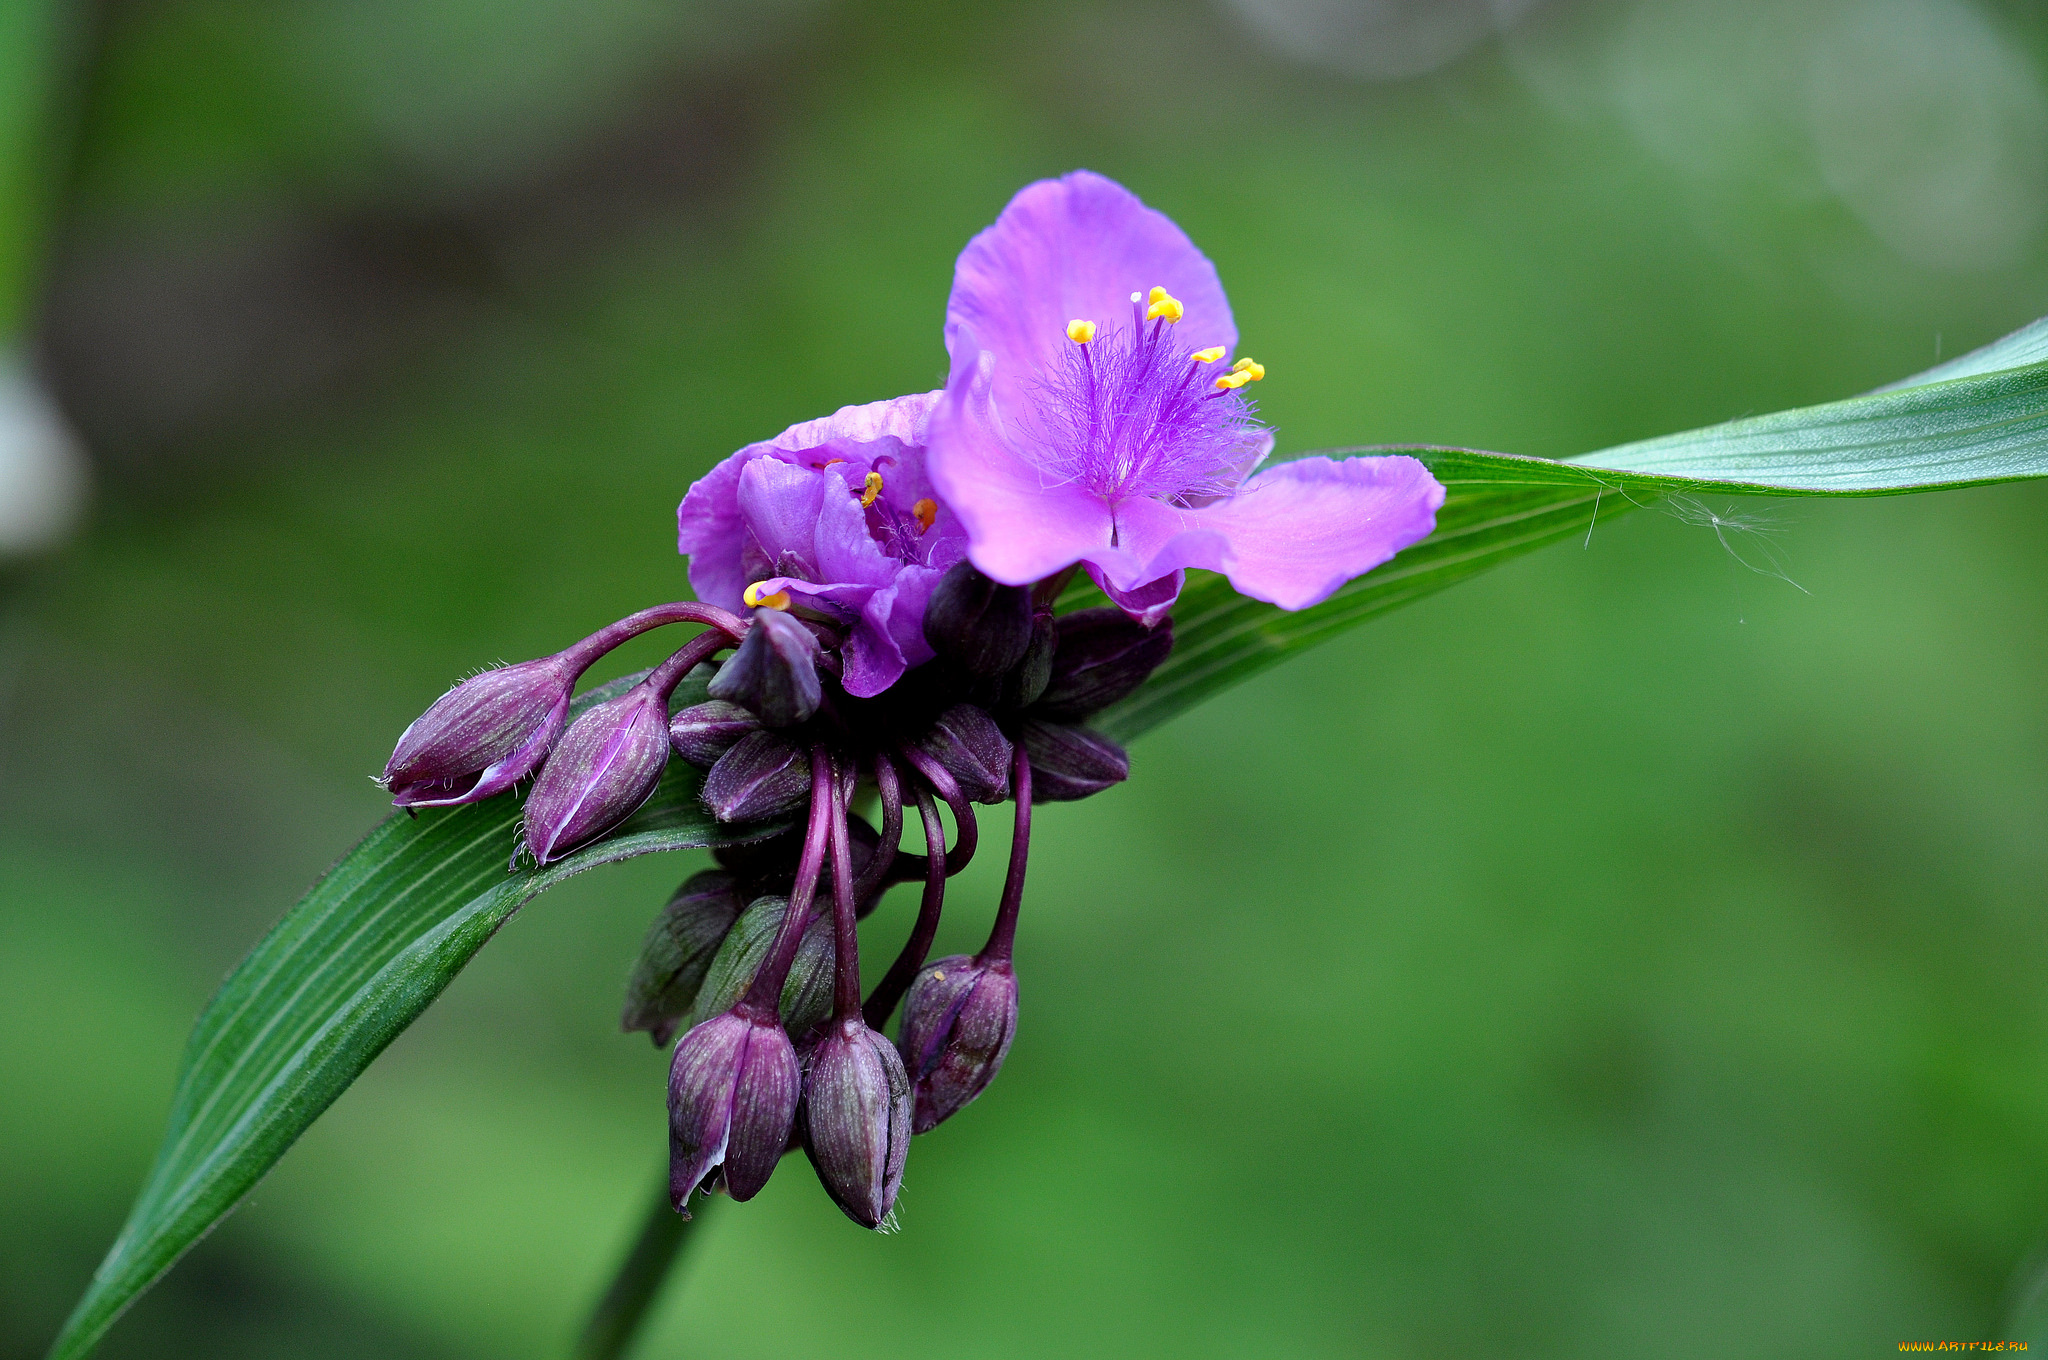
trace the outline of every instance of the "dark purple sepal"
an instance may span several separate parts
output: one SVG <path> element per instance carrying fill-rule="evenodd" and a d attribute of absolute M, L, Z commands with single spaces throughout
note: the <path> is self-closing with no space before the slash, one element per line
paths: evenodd
<path fill-rule="evenodd" d="M 644 683 L 586 710 L 562 735 L 542 767 L 523 808 L 525 845 L 540 865 L 562 857 L 617 826 L 647 801 L 657 786 L 670 754 L 665 698 Z"/>
<path fill-rule="evenodd" d="M 901 1059 L 889 1042 L 856 1015 L 832 1022 L 808 1055 L 805 1076 L 803 1133 L 805 1150 L 827 1192 L 851 1219 L 867 1228 L 879 1228 L 890 1214 L 900 1187 L 911 1134 L 912 1112 L 910 1086 Z"/>
<path fill-rule="evenodd" d="M 676 755 L 696 766 L 708 769 L 745 736 L 762 728 L 761 720 L 742 706 L 723 700 L 712 700 L 677 711 L 668 721 L 671 746 Z"/>
<path fill-rule="evenodd" d="M 696 1026 L 678 1043 L 672 1060 L 669 1087 L 670 1143 L 670 1197 L 673 1208 L 688 1216 L 687 1198 L 715 1168 L 723 1167 L 726 1188 L 735 1200 L 748 1200 L 765 1185 L 790 1142 L 801 1088 L 801 1074 L 792 1043 L 775 1019 L 753 1016 L 743 1005 Z"/>
<path fill-rule="evenodd" d="M 805 751 L 776 732 L 762 730 L 746 735 L 715 762 L 706 777 L 700 796 L 708 809 L 722 822 L 752 821 L 784 813 L 804 804 L 810 792 L 809 761 Z"/>
<path fill-rule="evenodd" d="M 647 1031 L 656 1047 L 665 1046 L 694 1004 L 713 960 L 745 904 L 736 876 L 717 869 L 696 873 L 679 886 L 649 930 L 627 987 L 620 1027 L 626 1032 Z"/>
<path fill-rule="evenodd" d="M 990 714 L 975 705 L 962 703 L 946 709 L 912 745 L 932 757 L 954 777 L 964 795 L 972 801 L 989 804 L 1000 803 L 1008 799 L 1011 744 Z"/>
<path fill-rule="evenodd" d="M 1072 720 L 1082 719 L 1128 696 L 1168 657 L 1174 644 L 1170 618 L 1148 628 L 1114 608 L 1097 608 L 1066 614 L 1057 620 L 1059 639 L 1048 684 L 1036 703 L 1036 710 L 1047 717 Z"/>
<path fill-rule="evenodd" d="M 822 701 L 822 688 L 818 673 L 819 643 L 804 623 L 775 608 L 756 609 L 745 639 L 709 682 L 708 697 L 733 703 L 754 712 L 767 727 L 778 728 L 794 726 L 812 717 Z"/>
<path fill-rule="evenodd" d="M 472 803 L 497 795 L 533 771 L 562 730 L 577 673 L 561 654 L 487 671 L 455 685 L 404 731 L 380 779 L 398 807 L 428 807 Z"/>
<path fill-rule="evenodd" d="M 1018 989 L 1014 971 L 1007 960 L 985 964 L 973 957 L 958 954 L 927 965 L 912 983 L 904 1001 L 898 1043 L 914 1092 L 913 1132 L 926 1133 L 972 1101 L 986 1088 L 1001 1068 L 1016 1030 Z"/>
<path fill-rule="evenodd" d="M 933 590 L 922 621 L 926 641 L 938 655 L 952 661 L 971 676 L 989 680 L 1008 672 L 1024 658 L 1032 638 L 1033 618 L 1030 588 L 999 585 L 963 559 L 948 570 Z"/>
<path fill-rule="evenodd" d="M 1081 800 L 1127 779 L 1129 772 L 1128 755 L 1117 742 L 1085 727 L 1033 719 L 1027 719 L 1019 728 L 1019 740 L 1031 763 L 1033 779 L 1032 798 L 1033 803 Z"/>
<path fill-rule="evenodd" d="M 1058 639 L 1056 620 L 1050 612 L 1040 612 L 1034 616 L 1032 637 L 1023 657 L 1000 681 L 999 706 L 1007 711 L 1029 707 L 1041 697 L 1050 681 Z"/>

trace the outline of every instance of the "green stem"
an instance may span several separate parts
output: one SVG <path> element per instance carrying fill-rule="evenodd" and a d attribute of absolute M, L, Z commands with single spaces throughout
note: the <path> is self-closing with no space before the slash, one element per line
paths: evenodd
<path fill-rule="evenodd" d="M 698 1196 L 693 1207 L 695 1217 L 686 1220 L 670 1206 L 668 1182 L 664 1174 L 635 1243 L 587 1323 L 573 1353 L 575 1360 L 618 1360 L 629 1352 L 638 1332 L 690 1236 L 720 1196 Z"/>

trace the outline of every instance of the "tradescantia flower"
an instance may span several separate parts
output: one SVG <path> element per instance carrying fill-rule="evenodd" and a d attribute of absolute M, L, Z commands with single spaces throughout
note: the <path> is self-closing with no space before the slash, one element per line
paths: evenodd
<path fill-rule="evenodd" d="M 471 681 L 437 704 L 403 739 L 385 777 L 398 802 L 473 801 L 534 777 L 525 809 L 527 848 L 543 864 L 607 835 L 655 789 L 672 755 L 704 771 L 697 797 L 738 841 L 671 900 L 630 983 L 623 1024 L 664 1040 L 678 1029 L 669 1089 L 672 1203 L 718 1188 L 740 1200 L 759 1190 L 787 1150 L 802 1144 L 833 1201 L 869 1229 L 891 1222 L 911 1134 L 929 1130 L 982 1095 L 1008 1058 L 1019 1012 L 1014 943 L 1028 863 L 1033 803 L 1083 800 L 1127 778 L 1128 754 L 1088 721 L 1137 690 L 1174 649 L 1173 605 L 1188 567 L 1222 571 L 1241 592 L 1292 610 L 1307 607 L 1429 533 L 1444 493 L 1418 461 L 1400 457 L 1302 460 L 1259 470 L 1274 443 L 1245 394 L 1265 369 L 1232 353 L 1237 337 L 1216 272 L 1173 223 L 1106 179 L 1083 172 L 1028 186 L 960 255 L 946 321 L 953 369 L 944 390 L 846 408 L 737 451 L 689 489 L 678 510 L 678 541 L 700 602 L 643 609 L 556 656 Z M 1009 865 L 986 946 L 927 965 L 951 880 L 977 852 L 976 804 L 1014 803 Z M 570 686 L 596 658 L 645 629 L 688 620 L 708 627 L 640 682 L 566 723 Z M 857 922 L 902 882 L 921 883 L 919 915 L 899 953 L 864 998 Z M 1055 612 L 1076 567 L 1084 566 L 1116 606 Z M 923 854 L 902 847 L 907 813 L 922 821 Z M 671 698 L 691 676 L 704 686 L 678 711 Z M 877 827 L 853 811 L 866 796 L 880 809 Z M 902 1006 L 895 1043 L 880 1033 Z"/>
<path fill-rule="evenodd" d="M 795 425 L 773 439 L 749 445 L 723 461 L 691 488 L 678 509 L 679 550 L 688 557 L 691 586 L 702 600 L 733 611 L 766 605 L 797 610 L 845 629 L 842 684 L 850 695 L 867 698 L 882 693 L 907 670 L 932 658 L 922 630 L 926 603 L 945 571 L 964 556 L 965 541 L 955 517 L 937 502 L 925 469 L 925 429 L 937 392 L 844 408 L 831 416 Z"/>
<path fill-rule="evenodd" d="M 1162 616 L 1177 597 L 1186 567 L 1221 571 L 1241 593 L 1293 610 L 1306 608 L 1430 533 L 1445 492 L 1418 461 L 1407 457 L 1308 458 L 1255 472 L 1274 444 L 1243 392 L 1266 371 L 1248 357 L 1229 362 L 1238 335 L 1216 271 L 1174 223 L 1110 180 L 1080 171 L 1026 187 L 958 258 L 945 327 L 952 368 L 943 399 L 932 414 L 927 463 L 933 483 L 966 530 L 971 561 L 995 581 L 1025 585 L 1080 562 L 1113 600 L 1149 622 Z"/>

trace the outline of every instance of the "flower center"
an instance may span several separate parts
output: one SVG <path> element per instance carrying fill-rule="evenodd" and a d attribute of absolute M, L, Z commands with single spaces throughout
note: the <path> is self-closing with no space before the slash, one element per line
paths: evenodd
<path fill-rule="evenodd" d="M 902 561 L 929 567 L 934 546 L 925 538 L 937 519 L 937 503 L 929 497 L 916 499 L 906 510 L 885 493 L 888 484 L 883 471 L 897 462 L 892 456 L 884 455 L 874 458 L 863 473 L 840 457 L 811 465 L 821 471 L 839 467 L 860 475 L 857 484 L 849 477 L 848 490 L 864 510 L 870 536 L 889 553 Z"/>
<path fill-rule="evenodd" d="M 1133 293 L 1130 327 L 1103 327 L 1093 320 L 1075 319 L 1065 328 L 1070 345 L 1036 385 L 1038 427 L 1031 451 L 1035 463 L 1050 479 L 1078 485 L 1111 506 L 1139 495 L 1188 505 L 1232 493 L 1259 443 L 1254 406 L 1239 390 L 1264 376 L 1264 367 L 1244 358 L 1219 376 L 1210 377 L 1225 348 L 1189 349 L 1176 339 L 1175 328 L 1185 313 L 1182 304 L 1159 286 L 1146 295 Z"/>

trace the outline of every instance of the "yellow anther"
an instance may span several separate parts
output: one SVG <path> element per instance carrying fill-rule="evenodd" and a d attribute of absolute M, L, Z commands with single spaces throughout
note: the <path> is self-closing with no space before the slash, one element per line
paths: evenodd
<path fill-rule="evenodd" d="M 1232 372 L 1247 374 L 1250 381 L 1261 381 L 1265 375 L 1266 371 L 1263 365 L 1247 357 L 1242 357 L 1235 361 L 1232 367 Z"/>
<path fill-rule="evenodd" d="M 1144 317 L 1149 320 L 1163 318 L 1170 324 L 1180 321 L 1184 314 L 1184 308 L 1181 302 L 1174 298 L 1161 286 L 1153 286 L 1148 296 L 1148 306 Z"/>
<path fill-rule="evenodd" d="M 1249 372 L 1234 372 L 1217 377 L 1214 383 L 1215 388 L 1219 390 L 1233 390 L 1239 388 L 1254 380 Z"/>
<path fill-rule="evenodd" d="M 757 582 L 747 586 L 743 593 L 743 603 L 750 608 L 769 608 L 779 610 L 787 610 L 792 602 L 787 591 L 777 591 L 770 593 L 763 593 L 764 582 Z"/>
<path fill-rule="evenodd" d="M 872 505 L 883 490 L 883 479 L 880 473 L 870 470 L 865 477 L 863 490 L 860 496 L 860 503 L 864 508 Z"/>
<path fill-rule="evenodd" d="M 932 498 L 921 498 L 913 504 L 912 513 L 919 525 L 921 534 L 929 531 L 936 519 L 937 505 Z"/>
<path fill-rule="evenodd" d="M 1094 321 L 1082 319 L 1069 320 L 1066 329 L 1066 336 L 1075 343 L 1084 345 L 1089 343 L 1095 338 L 1097 327 Z"/>
<path fill-rule="evenodd" d="M 1204 364 L 1213 363 L 1222 357 L 1227 350 L 1222 345 L 1206 349 L 1195 351 L 1190 356 L 1193 361 Z"/>

